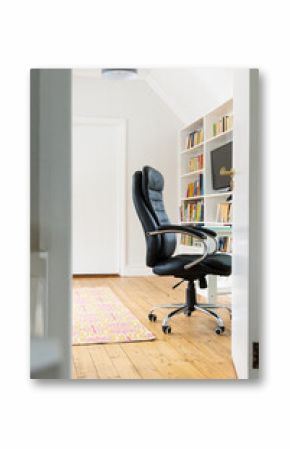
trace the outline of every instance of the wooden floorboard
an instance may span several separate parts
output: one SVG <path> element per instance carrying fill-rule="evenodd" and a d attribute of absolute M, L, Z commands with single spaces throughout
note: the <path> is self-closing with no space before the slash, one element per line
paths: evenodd
<path fill-rule="evenodd" d="M 219 310 L 220 314 L 224 320 L 226 329 L 224 335 L 218 336 L 213 332 L 216 326 L 215 321 L 203 314 L 196 312 L 190 317 L 180 315 L 172 319 L 171 323 L 172 329 L 172 335 L 164 335 L 161 329 L 161 320 L 167 309 L 157 311 L 158 321 L 154 323 L 149 322 L 147 316 L 150 308 L 156 304 L 180 302 L 184 302 L 185 292 L 185 283 L 176 289 L 172 290 L 172 286 L 176 283 L 174 278 L 167 277 L 146 276 L 148 277 L 78 277 L 73 279 L 73 287 L 88 287 L 107 286 L 111 288 L 119 298 L 146 327 L 156 336 L 156 340 L 143 342 L 73 346 L 72 379 L 236 379 L 231 357 L 231 329 L 229 316 L 227 310 Z M 229 296 L 219 297 L 219 302 L 229 303 Z M 203 297 L 199 297 L 199 302 L 203 301 Z"/>

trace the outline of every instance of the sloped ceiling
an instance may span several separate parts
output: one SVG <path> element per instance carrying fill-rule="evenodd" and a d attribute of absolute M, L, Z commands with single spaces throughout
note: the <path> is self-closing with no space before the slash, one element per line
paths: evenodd
<path fill-rule="evenodd" d="M 234 70 L 230 68 L 208 68 L 166 68 L 138 69 L 139 79 L 144 80 L 172 111 L 184 124 L 188 124 L 233 96 L 233 76 Z M 100 69 L 75 69 L 73 72 L 74 76 L 81 77 L 92 77 L 101 78 L 101 73 Z M 123 81 L 114 81 L 118 83 Z"/>
<path fill-rule="evenodd" d="M 146 80 L 154 91 L 158 94 L 184 123 L 188 124 L 233 96 L 233 69 L 221 68 L 174 68 L 172 69 L 153 69 L 149 71 Z"/>

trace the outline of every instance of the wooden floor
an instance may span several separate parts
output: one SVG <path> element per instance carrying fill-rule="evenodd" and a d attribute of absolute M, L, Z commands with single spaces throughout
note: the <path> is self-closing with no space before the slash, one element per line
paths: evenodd
<path fill-rule="evenodd" d="M 73 287 L 80 287 L 109 286 L 123 302 L 156 337 L 154 341 L 130 343 L 89 345 L 85 346 L 73 346 L 72 379 L 232 379 L 236 378 L 230 354 L 231 350 L 230 321 L 227 311 L 219 311 L 224 320 L 226 329 L 223 335 L 217 336 L 214 331 L 216 324 L 214 320 L 199 312 L 195 312 L 191 317 L 180 315 L 171 320 L 172 334 L 167 336 L 162 333 L 160 320 L 168 309 L 157 311 L 158 321 L 154 323 L 149 322 L 147 316 L 150 309 L 154 304 L 177 302 L 184 302 L 184 284 L 174 290 L 170 289 L 175 282 L 173 277 L 119 277 L 73 278 Z M 225 302 L 230 301 L 228 297 L 219 297 L 219 302 Z"/>

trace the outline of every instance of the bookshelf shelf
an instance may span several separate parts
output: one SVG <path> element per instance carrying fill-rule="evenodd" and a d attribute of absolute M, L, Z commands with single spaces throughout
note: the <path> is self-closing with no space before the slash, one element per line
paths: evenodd
<path fill-rule="evenodd" d="M 179 223 L 184 224 L 204 224 L 206 226 L 223 227 L 229 227 L 233 224 L 231 223 L 213 222 L 195 221 L 182 221 Z"/>
<path fill-rule="evenodd" d="M 226 223 L 225 221 L 225 223 L 221 222 L 206 222 L 205 225 L 217 227 L 223 227 L 227 226 L 228 227 L 232 226 L 232 223 L 230 222 Z"/>
<path fill-rule="evenodd" d="M 228 130 L 224 132 L 218 134 L 214 136 L 213 136 L 206 140 L 206 143 L 209 143 L 222 138 L 226 136 L 231 135 L 233 133 L 233 129 L 229 129 L 231 130 Z"/>
<path fill-rule="evenodd" d="M 199 144 L 194 146 L 195 147 L 187 148 L 182 150 L 181 153 L 182 154 L 193 152 L 197 152 L 203 149 L 204 143 L 205 142 L 203 142 Z"/>
<path fill-rule="evenodd" d="M 196 120 L 181 130 L 180 137 L 179 160 L 179 189 L 180 223 L 184 225 L 204 225 L 213 228 L 222 239 L 230 238 L 232 225 L 230 213 L 232 191 L 215 191 L 212 186 L 211 163 L 211 151 L 229 142 L 233 141 L 233 101 L 230 99 L 204 116 Z M 186 248 L 190 251 L 194 250 L 195 243 L 194 242 L 183 239 L 180 242 L 180 248 Z M 196 142 L 195 133 L 202 137 L 202 142 L 197 142 L 194 146 L 187 148 L 192 141 Z M 222 244 L 224 252 L 231 246 L 225 240 Z M 225 203 L 230 206 L 226 209 Z M 224 212 L 228 210 L 228 216 Z M 226 222 L 227 217 L 230 219 Z"/>
<path fill-rule="evenodd" d="M 204 222 L 200 221 L 181 221 L 180 223 L 185 225 L 188 224 L 204 224 Z"/>
<path fill-rule="evenodd" d="M 221 192 L 209 194 L 202 195 L 190 197 L 185 197 L 181 198 L 181 201 L 191 201 L 198 200 L 204 198 L 215 198 L 227 196 L 233 195 L 233 192 L 231 191 L 227 191 L 229 192 Z M 228 202 L 231 203 L 231 201 Z M 181 177 L 183 177 L 182 175 Z"/>
<path fill-rule="evenodd" d="M 229 196 L 233 194 L 233 192 L 232 191 L 228 191 L 226 192 L 221 192 L 206 194 L 205 197 L 210 198 L 214 198 L 218 197 Z"/>
<path fill-rule="evenodd" d="M 204 169 L 199 169 L 201 170 L 192 171 L 181 175 L 182 178 L 189 177 L 193 175 L 195 175 L 200 174 L 204 172 Z"/>
<path fill-rule="evenodd" d="M 181 201 L 192 201 L 199 200 L 204 198 L 204 195 L 198 195 L 200 196 L 187 197 L 181 198 Z"/>

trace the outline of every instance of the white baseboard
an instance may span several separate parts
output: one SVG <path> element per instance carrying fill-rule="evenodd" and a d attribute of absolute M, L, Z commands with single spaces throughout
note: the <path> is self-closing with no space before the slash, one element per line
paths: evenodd
<path fill-rule="evenodd" d="M 231 288 L 227 287 L 222 287 L 224 288 L 218 288 L 217 293 L 217 295 L 224 295 L 231 294 L 232 292 Z M 197 285 L 196 292 L 197 294 L 201 296 L 208 297 L 208 289 L 200 289 Z"/>
<path fill-rule="evenodd" d="M 232 277 L 230 276 L 228 277 L 218 277 L 217 280 L 217 293 L 218 295 L 229 294 L 232 292 Z M 199 282 L 196 282 L 197 294 L 207 297 L 208 295 L 208 289 L 200 289 L 198 283 Z"/>
<path fill-rule="evenodd" d="M 126 265 L 122 274 L 124 276 L 146 276 L 153 275 L 152 269 L 150 267 L 142 266 L 134 266 Z"/>

